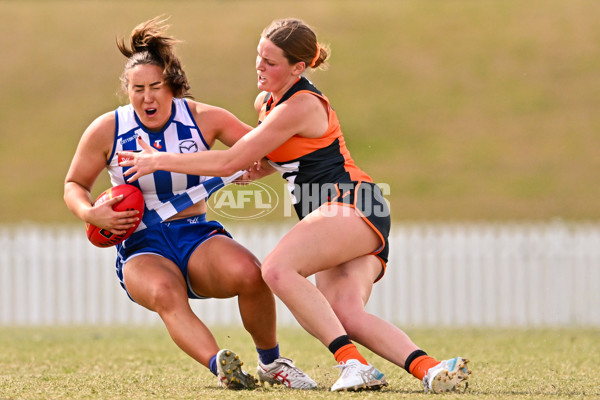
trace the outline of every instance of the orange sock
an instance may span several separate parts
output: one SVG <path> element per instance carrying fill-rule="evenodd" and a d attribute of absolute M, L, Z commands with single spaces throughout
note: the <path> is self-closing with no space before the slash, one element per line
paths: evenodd
<path fill-rule="evenodd" d="M 339 363 L 345 362 L 350 359 L 356 359 L 365 365 L 369 364 L 359 352 L 356 346 L 352 343 L 345 345 L 339 349 L 334 353 L 335 360 Z"/>
<path fill-rule="evenodd" d="M 424 376 L 426 375 L 428 370 L 432 367 L 439 364 L 440 362 L 431 357 L 427 355 L 423 355 L 418 357 L 412 361 L 409 368 L 409 372 L 414 376 L 420 380 L 423 380 Z"/>

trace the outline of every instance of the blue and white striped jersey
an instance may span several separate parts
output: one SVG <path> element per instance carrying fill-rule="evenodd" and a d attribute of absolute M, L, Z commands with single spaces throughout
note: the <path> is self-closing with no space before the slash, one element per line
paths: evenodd
<path fill-rule="evenodd" d="M 202 135 L 192 115 L 186 100 L 177 98 L 173 99 L 171 117 L 162 130 L 155 132 L 149 131 L 142 125 L 134 111 L 132 105 L 121 106 L 115 110 L 116 122 L 115 140 L 112 153 L 107 166 L 112 186 L 127 183 L 123 173 L 129 167 L 120 167 L 116 153 L 123 150 L 132 151 L 141 150 L 138 146 L 136 138 L 140 136 L 158 151 L 180 153 L 190 153 L 209 150 L 209 147 Z M 146 209 L 144 214 L 152 215 L 152 211 L 167 203 L 175 197 L 200 184 L 210 177 L 206 177 L 163 171 L 157 171 L 152 174 L 146 175 L 131 183 L 141 189 L 144 196 Z M 143 223 L 138 230 L 145 228 Z"/>

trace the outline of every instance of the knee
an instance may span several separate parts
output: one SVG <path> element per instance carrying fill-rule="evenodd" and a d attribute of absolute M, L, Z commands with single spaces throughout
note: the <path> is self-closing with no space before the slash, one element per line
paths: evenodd
<path fill-rule="evenodd" d="M 257 260 L 251 259 L 243 261 L 241 266 L 243 271 L 244 271 L 241 275 L 242 282 L 240 282 L 240 287 L 257 291 L 268 290 L 267 286 L 265 283 L 261 274 L 261 269 L 260 264 Z"/>
<path fill-rule="evenodd" d="M 174 285 L 172 281 L 166 279 L 157 281 L 147 287 L 145 293 L 146 302 L 152 310 L 158 313 L 167 312 L 177 308 L 183 299 L 187 304 L 187 290 L 178 285 Z"/>
<path fill-rule="evenodd" d="M 281 285 L 282 279 L 282 273 L 281 269 L 276 267 L 276 263 L 272 262 L 268 257 L 263 263 L 261 269 L 262 278 L 274 293 L 277 293 Z"/>

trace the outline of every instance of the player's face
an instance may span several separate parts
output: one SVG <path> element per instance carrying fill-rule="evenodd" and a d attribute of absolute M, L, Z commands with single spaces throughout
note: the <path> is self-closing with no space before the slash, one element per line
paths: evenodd
<path fill-rule="evenodd" d="M 167 123 L 171 115 L 171 107 L 173 96 L 171 89 L 164 81 L 162 68 L 155 65 L 147 64 L 141 64 L 132 68 L 127 72 L 128 80 L 127 90 L 130 102 L 142 124 L 149 130 L 159 130 Z"/>
<path fill-rule="evenodd" d="M 304 69 L 304 63 L 290 64 L 284 54 L 283 50 L 271 42 L 269 39 L 261 38 L 257 50 L 256 68 L 258 76 L 257 88 L 263 91 L 272 92 L 275 99 L 279 99 L 295 82 Z"/>

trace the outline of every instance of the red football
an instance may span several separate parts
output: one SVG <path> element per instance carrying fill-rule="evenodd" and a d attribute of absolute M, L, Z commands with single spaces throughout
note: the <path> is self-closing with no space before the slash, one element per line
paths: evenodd
<path fill-rule="evenodd" d="M 139 210 L 138 216 L 139 221 L 123 235 L 116 235 L 107 230 L 100 228 L 86 222 L 86 231 L 89 241 L 97 247 L 108 247 L 116 245 L 128 238 L 138 227 L 144 212 L 144 200 L 142 192 L 135 186 L 128 184 L 122 184 L 110 188 L 100 194 L 93 205 L 101 204 L 120 195 L 124 195 L 123 200 L 113 205 L 113 210 L 118 211 Z"/>

